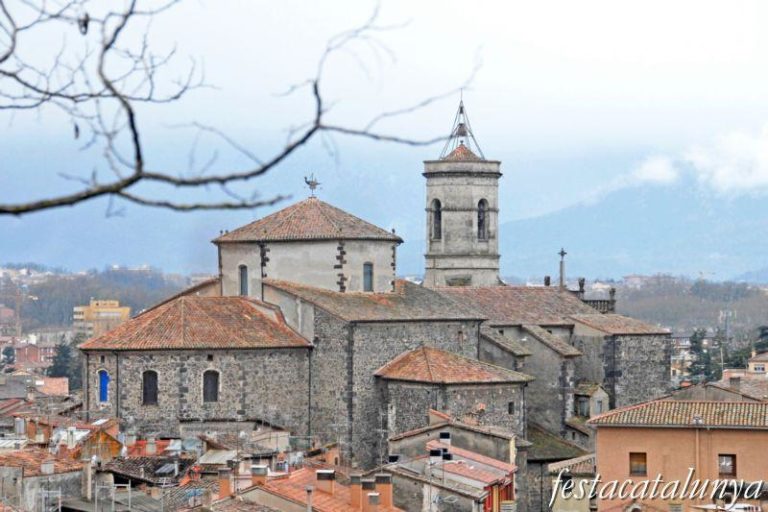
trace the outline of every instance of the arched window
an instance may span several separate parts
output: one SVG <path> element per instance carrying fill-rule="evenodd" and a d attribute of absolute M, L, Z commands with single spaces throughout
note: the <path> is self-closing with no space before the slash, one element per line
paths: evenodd
<path fill-rule="evenodd" d="M 143 371 L 142 378 L 142 401 L 143 405 L 157 405 L 158 401 L 158 375 L 156 371 L 151 370 Z"/>
<path fill-rule="evenodd" d="M 373 292 L 373 263 L 364 263 L 363 268 L 363 291 L 368 292 Z"/>
<path fill-rule="evenodd" d="M 441 203 L 438 199 L 434 199 L 432 203 L 432 239 L 441 239 L 442 231 L 442 210 Z"/>
<path fill-rule="evenodd" d="M 239 287 L 241 296 L 249 296 L 248 275 L 248 269 L 246 265 L 239 265 Z"/>
<path fill-rule="evenodd" d="M 487 223 L 488 204 L 485 199 L 481 199 L 478 204 L 477 217 L 478 239 L 481 240 L 488 240 L 488 228 Z"/>
<path fill-rule="evenodd" d="M 203 402 L 217 402 L 219 398 L 219 372 L 212 370 L 206 370 L 203 375 Z"/>
<path fill-rule="evenodd" d="M 98 371 L 99 391 L 99 402 L 107 402 L 109 398 L 109 387 L 110 377 L 107 371 L 102 369 Z"/>

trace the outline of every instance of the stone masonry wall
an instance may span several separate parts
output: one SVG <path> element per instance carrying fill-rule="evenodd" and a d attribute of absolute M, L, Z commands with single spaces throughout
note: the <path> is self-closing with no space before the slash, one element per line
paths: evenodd
<path fill-rule="evenodd" d="M 606 353 L 615 351 L 616 371 L 614 377 L 615 389 L 614 387 L 615 407 L 621 407 L 656 398 L 668 393 L 671 388 L 670 375 L 671 353 L 671 341 L 668 335 L 650 335 L 636 336 L 620 335 L 610 339 L 606 348 Z"/>
<path fill-rule="evenodd" d="M 351 391 L 352 403 L 352 429 L 350 441 L 350 447 L 361 465 L 367 467 L 378 460 L 377 446 L 387 446 L 382 431 L 382 414 L 386 420 L 386 412 L 381 410 L 381 397 L 376 385 L 374 372 L 403 352 L 417 348 L 422 344 L 462 355 L 469 358 L 477 358 L 479 322 L 445 321 L 429 321 L 427 322 L 397 322 L 363 323 L 355 324 L 353 328 L 353 340 L 349 347 L 350 381 L 354 384 Z"/>
<path fill-rule="evenodd" d="M 121 418 L 133 418 L 132 425 L 138 435 L 178 436 L 180 421 L 206 421 L 225 420 L 230 421 L 258 418 L 287 428 L 301 435 L 308 431 L 309 394 L 309 349 L 291 349 L 125 352 L 107 357 L 106 366 L 111 369 L 110 402 L 113 411 Z M 142 405 L 142 372 L 152 369 L 158 373 L 158 405 Z M 203 372 L 209 369 L 219 371 L 219 401 L 212 403 L 203 403 Z M 98 369 L 103 366 L 97 353 L 89 357 L 88 391 L 91 408 L 98 403 Z"/>
<path fill-rule="evenodd" d="M 526 390 L 526 398 L 528 409 L 528 420 L 541 425 L 551 432 L 559 434 L 563 430 L 564 422 L 573 407 L 574 364 L 573 358 L 564 358 L 556 352 L 534 339 L 530 339 L 526 346 L 533 353 L 526 361 L 525 373 L 535 377 Z"/>

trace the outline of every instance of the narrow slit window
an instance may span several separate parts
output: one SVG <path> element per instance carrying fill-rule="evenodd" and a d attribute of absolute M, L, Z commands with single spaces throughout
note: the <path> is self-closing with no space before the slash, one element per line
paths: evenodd
<path fill-rule="evenodd" d="M 107 402 L 109 395 L 109 388 L 110 378 L 109 373 L 105 370 L 101 370 L 98 372 L 99 382 L 99 402 Z"/>
<path fill-rule="evenodd" d="M 434 199 L 432 203 L 432 238 L 437 240 L 441 239 L 442 233 L 442 210 L 441 203 L 438 199 Z"/>
<path fill-rule="evenodd" d="M 487 240 L 488 238 L 487 213 L 488 215 L 488 203 L 485 199 L 481 199 L 478 204 L 477 217 L 478 239 L 481 240 Z"/>
<path fill-rule="evenodd" d="M 204 372 L 203 379 L 203 401 L 207 403 L 210 402 L 218 402 L 219 398 L 219 372 L 212 370 L 208 370 Z"/>
<path fill-rule="evenodd" d="M 239 265 L 239 280 L 240 296 L 249 296 L 248 275 L 248 269 L 246 265 Z"/>
<path fill-rule="evenodd" d="M 366 292 L 373 292 L 373 286 L 374 272 L 372 263 L 364 263 L 363 268 L 363 290 Z"/>
<path fill-rule="evenodd" d="M 158 375 L 156 371 L 149 370 L 142 373 L 142 399 L 143 405 L 157 405 L 158 401 Z"/>

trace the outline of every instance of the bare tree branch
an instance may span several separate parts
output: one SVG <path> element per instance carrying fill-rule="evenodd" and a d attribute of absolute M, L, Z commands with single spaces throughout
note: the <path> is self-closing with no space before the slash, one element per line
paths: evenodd
<path fill-rule="evenodd" d="M 181 0 L 170 0 L 154 8 L 138 7 L 139 0 L 131 0 L 123 11 L 104 10 L 104 4 L 92 4 L 87 0 L 64 0 L 50 10 L 47 3 L 37 4 L 31 0 L 0 0 L 0 111 L 35 111 L 50 105 L 61 110 L 71 118 L 75 139 L 83 138 L 82 150 L 101 147 L 104 167 L 86 178 L 68 173 L 59 175 L 83 187 L 74 192 L 40 199 L 0 205 L 0 215 L 20 215 L 66 206 L 73 206 L 98 197 L 109 197 L 108 215 L 119 215 L 123 212 L 112 203 L 118 199 L 144 206 L 163 208 L 177 211 L 246 209 L 272 205 L 286 198 L 282 195 L 263 198 L 256 192 L 249 198 L 236 193 L 228 186 L 254 180 L 273 170 L 321 133 L 361 137 L 377 141 L 417 146 L 433 144 L 446 137 L 417 140 L 372 131 L 381 120 L 412 113 L 456 91 L 452 91 L 425 99 L 413 106 L 379 114 L 360 128 L 327 123 L 325 117 L 328 108 L 320 90 L 326 64 L 334 53 L 350 51 L 364 69 L 364 60 L 348 47 L 355 40 L 367 45 L 377 58 L 383 53 L 393 60 L 395 56 L 373 36 L 392 27 L 377 26 L 378 8 L 362 26 L 331 37 L 319 59 L 315 77 L 288 88 L 286 95 L 309 89 L 313 105 L 312 119 L 289 132 L 289 139 L 269 157 L 261 158 L 217 128 L 194 122 L 190 126 L 198 131 L 189 160 L 189 168 L 194 169 L 194 152 L 201 133 L 212 135 L 253 164 L 243 169 L 217 169 L 218 152 L 214 152 L 197 173 L 179 174 L 149 167 L 142 140 L 142 124 L 136 107 L 143 104 L 165 104 L 179 101 L 193 90 L 208 86 L 196 62 L 192 61 L 181 78 L 169 79 L 163 76 L 177 56 L 176 47 L 162 54 L 153 53 L 150 37 L 151 20 L 175 6 Z M 82 39 L 84 51 L 78 52 L 65 42 L 47 65 L 34 64 L 19 52 L 22 37 L 27 44 L 41 28 L 55 26 Z M 173 198 L 174 188 L 203 188 L 217 184 L 223 199 L 206 202 L 181 202 Z M 148 196 L 145 188 L 138 185 L 152 183 L 167 187 L 162 197 Z M 126 36 L 127 31 L 146 25 L 141 38 Z"/>

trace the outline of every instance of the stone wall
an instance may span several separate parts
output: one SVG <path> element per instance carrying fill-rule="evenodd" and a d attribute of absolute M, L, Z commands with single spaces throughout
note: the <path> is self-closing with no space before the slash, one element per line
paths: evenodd
<path fill-rule="evenodd" d="M 430 485 L 426 478 L 414 477 L 398 472 L 391 472 L 393 477 L 394 505 L 399 508 L 408 511 L 439 510 L 443 512 L 482 512 L 482 505 L 474 502 L 471 498 L 434 485 Z M 430 498 L 433 504 L 430 508 Z"/>
<path fill-rule="evenodd" d="M 573 409 L 574 358 L 565 358 L 530 335 L 526 347 L 533 353 L 526 361 L 526 373 L 535 377 L 534 381 L 530 382 L 526 390 L 526 399 L 528 406 L 528 416 L 529 420 L 539 424 L 552 432 L 559 434 L 563 431 L 564 423 Z"/>
<path fill-rule="evenodd" d="M 352 341 L 349 345 L 350 374 L 352 405 L 353 429 L 349 445 L 364 468 L 379 460 L 378 446 L 386 446 L 386 412 L 381 409 L 381 397 L 374 374 L 378 369 L 402 353 L 426 345 L 471 358 L 477 358 L 479 325 L 477 321 L 430 321 L 426 322 L 395 322 L 359 323 L 352 326 Z M 385 423 L 382 430 L 382 419 Z"/>
<path fill-rule="evenodd" d="M 481 336 L 479 347 L 479 360 L 486 362 L 515 371 L 526 372 L 525 365 L 525 357 L 517 357 L 509 351 L 492 342 L 485 337 Z M 498 336 L 504 336 L 500 334 Z"/>
<path fill-rule="evenodd" d="M 220 269 L 222 276 L 222 292 L 224 296 L 240 295 L 239 267 L 244 264 L 248 269 L 249 295 L 261 298 L 261 283 L 262 275 L 267 278 L 291 281 L 339 292 L 343 282 L 344 291 L 363 291 L 363 263 L 372 263 L 374 272 L 374 292 L 392 292 L 395 275 L 395 243 L 390 241 L 364 240 L 323 240 L 315 241 L 252 243 L 226 243 L 220 245 Z"/>
<path fill-rule="evenodd" d="M 308 433 L 309 391 L 309 348 L 286 349 L 183 351 L 161 351 L 123 352 L 105 355 L 105 363 L 101 363 L 99 353 L 89 353 L 88 390 L 89 409 L 94 409 L 98 404 L 98 369 L 108 367 L 111 377 L 109 410 L 124 419 L 133 417 L 132 427 L 141 435 L 178 436 L 180 421 L 232 421 L 248 419 L 261 419 L 287 428 L 301 435 Z M 142 405 L 142 372 L 152 369 L 158 373 L 158 405 Z M 203 373 L 207 370 L 219 371 L 219 401 L 211 403 L 203 403 Z"/>
<path fill-rule="evenodd" d="M 614 407 L 621 407 L 657 398 L 668 393 L 671 388 L 670 375 L 671 353 L 671 338 L 667 335 L 648 335 L 638 336 L 620 335 L 607 339 L 608 345 L 604 351 L 612 356 L 607 360 L 614 360 L 616 365 L 613 370 L 613 385 Z M 610 395 L 612 390 L 607 389 Z"/>

